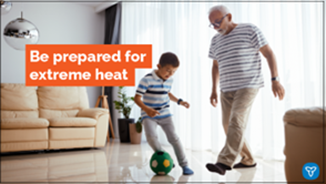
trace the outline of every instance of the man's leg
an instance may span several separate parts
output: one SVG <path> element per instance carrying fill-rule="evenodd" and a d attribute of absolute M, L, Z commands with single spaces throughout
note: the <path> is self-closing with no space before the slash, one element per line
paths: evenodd
<path fill-rule="evenodd" d="M 221 104 L 222 110 L 222 120 L 223 126 L 225 133 L 226 135 L 227 133 L 229 124 L 231 109 L 234 96 L 234 95 L 236 91 L 228 92 L 222 92 L 221 90 L 220 97 Z"/>
<path fill-rule="evenodd" d="M 233 101 L 236 91 L 228 92 L 222 92 L 221 90 L 220 98 L 222 110 L 222 121 L 225 134 L 227 134 L 229 124 L 230 120 L 230 115 Z M 241 163 L 245 164 L 246 165 L 251 165 L 255 164 L 255 162 L 249 148 L 248 144 L 244 138 L 244 143 L 241 151 L 240 154 L 242 158 Z"/>
<path fill-rule="evenodd" d="M 244 139 L 243 146 L 241 151 L 240 154 L 242 158 L 240 162 L 241 163 L 245 165 L 246 166 L 255 166 L 256 163 L 251 152 L 251 150 L 248 143 L 247 142 L 245 138 Z"/>
<path fill-rule="evenodd" d="M 252 104 L 259 89 L 247 88 L 245 89 L 241 89 L 236 91 L 232 105 L 231 109 L 229 126 L 228 126 L 226 143 L 224 147 L 220 153 L 218 159 L 218 163 L 221 163 L 227 166 L 231 167 L 235 160 L 238 154 L 242 151 L 244 142 L 245 142 L 244 136 L 244 132 L 246 127 Z M 243 151 L 249 159 L 251 158 L 254 163 L 253 158 L 248 147 L 246 146 Z M 250 166 L 252 163 L 245 162 Z"/>
<path fill-rule="evenodd" d="M 162 128 L 166 135 L 169 142 L 173 147 L 178 160 L 179 165 L 182 167 L 188 165 L 188 164 L 184 151 L 183 147 L 180 140 L 178 136 L 175 132 L 175 128 L 171 117 L 167 117 L 167 118 L 160 119 L 158 123 Z"/>
<path fill-rule="evenodd" d="M 225 133 L 226 135 L 228 131 L 229 122 L 231 111 L 232 105 L 236 91 L 226 92 L 222 92 L 221 90 L 220 97 L 221 104 L 222 110 L 222 122 Z M 231 166 L 226 165 L 221 163 L 208 163 L 206 166 L 207 169 L 212 172 L 216 172 L 222 175 L 224 175 L 226 170 L 231 170 Z"/>
<path fill-rule="evenodd" d="M 157 122 L 152 119 L 148 118 L 144 118 L 142 122 L 144 126 L 146 136 L 147 140 L 147 141 L 152 148 L 155 152 L 158 151 L 163 151 L 161 145 L 158 140 L 156 128 L 157 126 Z"/>

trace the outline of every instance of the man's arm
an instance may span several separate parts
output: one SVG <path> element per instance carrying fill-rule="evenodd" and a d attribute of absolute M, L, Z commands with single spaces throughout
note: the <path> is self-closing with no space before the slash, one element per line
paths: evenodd
<path fill-rule="evenodd" d="M 159 112 L 154 109 L 147 106 L 142 102 L 141 97 L 140 95 L 136 94 L 134 98 L 134 102 L 142 109 L 146 112 L 148 116 L 153 117 L 160 114 Z"/>
<path fill-rule="evenodd" d="M 219 69 L 218 62 L 217 60 L 213 60 L 212 73 L 212 81 L 213 85 L 212 86 L 212 93 L 210 99 L 211 103 L 215 108 L 218 102 L 217 92 L 217 88 L 219 81 Z"/>
<path fill-rule="evenodd" d="M 274 54 L 272 50 L 268 44 L 260 48 L 260 51 L 267 60 L 271 73 L 271 78 L 275 77 L 279 77 L 277 67 L 276 59 Z M 275 97 L 279 96 L 279 100 L 281 100 L 284 98 L 285 92 L 284 88 L 283 87 L 280 83 L 279 81 L 273 80 L 272 83 L 272 90 Z"/>

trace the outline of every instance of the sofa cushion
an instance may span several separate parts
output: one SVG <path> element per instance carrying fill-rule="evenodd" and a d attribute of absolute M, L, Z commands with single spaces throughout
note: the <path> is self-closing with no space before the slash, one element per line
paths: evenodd
<path fill-rule="evenodd" d="M 288 110 L 285 114 L 283 118 L 283 119 L 285 123 L 289 123 L 297 126 L 312 127 L 322 127 L 323 125 L 323 114 L 326 113 L 326 110 L 320 107 L 313 107 L 309 108 L 299 108 Z"/>
<path fill-rule="evenodd" d="M 46 128 L 49 126 L 49 122 L 47 119 L 39 118 L 2 118 L 1 121 L 1 129 L 15 129 L 40 128 Z"/>
<path fill-rule="evenodd" d="M 39 117 L 39 113 L 38 110 L 28 111 L 15 111 L 5 110 L 1 110 L 1 118 L 37 118 Z"/>
<path fill-rule="evenodd" d="M 37 90 L 38 97 L 39 103 L 39 107 L 42 109 L 63 110 L 82 109 L 89 108 L 88 96 L 87 95 L 86 88 L 84 87 L 39 87 Z"/>
<path fill-rule="evenodd" d="M 89 139 L 93 141 L 94 143 L 95 132 L 95 128 L 93 127 L 72 128 L 59 128 L 55 127 L 55 128 L 50 127 L 49 130 L 49 140 L 76 140 Z"/>
<path fill-rule="evenodd" d="M 49 143 L 49 149 L 62 149 L 69 148 L 67 149 L 76 148 L 86 148 L 93 147 L 94 145 L 94 140 L 92 139 L 79 139 L 81 140 L 74 139 L 70 139 L 72 140 L 50 140 Z"/>
<path fill-rule="evenodd" d="M 74 109 L 76 110 L 54 110 L 44 109 L 40 109 L 40 117 L 43 118 L 47 118 L 47 119 L 60 117 L 64 118 L 65 117 L 76 117 L 76 116 L 79 111 L 80 110 Z"/>
<path fill-rule="evenodd" d="M 25 84 L 4 83 L 1 83 L 1 110 L 30 110 L 34 110 L 38 109 L 38 101 L 36 91 L 36 87 L 26 87 Z"/>
<path fill-rule="evenodd" d="M 96 125 L 97 121 L 95 119 L 89 118 L 73 118 L 69 117 L 67 118 L 53 118 L 49 119 L 51 128 L 52 127 L 94 127 Z"/>

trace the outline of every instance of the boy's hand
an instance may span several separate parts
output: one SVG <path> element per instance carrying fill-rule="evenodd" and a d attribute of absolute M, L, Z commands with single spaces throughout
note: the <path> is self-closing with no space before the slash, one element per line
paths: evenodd
<path fill-rule="evenodd" d="M 187 108 L 191 107 L 190 106 L 190 104 L 189 103 L 185 101 L 181 101 L 180 104 L 181 105 Z"/>
<path fill-rule="evenodd" d="M 155 117 L 156 115 L 160 115 L 160 113 L 154 109 L 152 108 L 147 108 L 143 110 L 147 113 L 147 115 L 151 117 Z"/>

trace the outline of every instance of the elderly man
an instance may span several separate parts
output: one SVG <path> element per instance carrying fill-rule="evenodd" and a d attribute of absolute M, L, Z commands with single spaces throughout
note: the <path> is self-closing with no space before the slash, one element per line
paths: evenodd
<path fill-rule="evenodd" d="M 232 21 L 232 15 L 225 6 L 220 5 L 212 7 L 209 12 L 210 27 L 214 28 L 218 33 L 212 39 L 209 54 L 209 58 L 213 59 L 212 76 L 213 82 L 212 93 L 210 99 L 211 103 L 215 108 L 218 102 L 217 87 L 219 81 L 221 90 L 220 96 L 222 111 L 222 119 L 223 125 L 226 135 L 226 142 L 218 157 L 217 164 L 209 163 L 205 166 L 209 171 L 218 173 L 224 175 L 227 170 L 231 170 L 231 167 L 236 168 L 248 168 L 255 167 L 256 163 L 253 157 L 248 144 L 244 137 L 244 133 L 250 112 L 251 107 L 258 92 L 259 88 L 264 87 L 264 82 L 262 74 L 261 60 L 259 52 L 266 58 L 271 72 L 271 76 L 272 90 L 275 97 L 279 96 L 279 100 L 283 99 L 285 92 L 283 87 L 280 83 L 277 68 L 276 60 L 273 52 L 262 33 L 254 24 L 242 23 L 237 24 Z M 241 162 L 234 165 L 236 157 L 240 154 L 242 158 Z"/>

